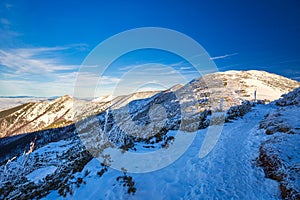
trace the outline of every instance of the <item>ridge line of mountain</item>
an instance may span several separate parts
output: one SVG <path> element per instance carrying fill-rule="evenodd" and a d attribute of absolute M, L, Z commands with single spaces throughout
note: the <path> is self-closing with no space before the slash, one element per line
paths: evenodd
<path fill-rule="evenodd" d="M 182 96 L 181 102 L 187 101 L 197 106 L 198 111 L 200 112 L 206 109 L 214 109 L 219 106 L 222 97 L 224 100 L 224 108 L 239 104 L 244 100 L 252 100 L 254 91 L 257 93 L 257 99 L 271 101 L 280 97 L 281 95 L 290 91 L 297 87 L 300 87 L 300 83 L 296 81 L 274 74 L 263 71 L 251 70 L 246 71 L 236 71 L 218 72 L 206 75 L 202 77 L 194 79 L 185 85 L 176 85 L 164 91 L 157 91 L 139 92 L 126 95 L 122 95 L 114 98 L 109 101 L 98 102 L 79 100 L 69 95 L 65 95 L 51 101 L 44 101 L 24 104 L 7 110 L 0 111 L 0 138 L 49 128 L 62 127 L 70 124 L 89 116 L 101 113 L 108 108 L 113 109 L 119 109 L 127 105 L 131 102 L 149 98 L 155 95 L 162 96 L 166 94 L 172 93 L 178 96 Z M 186 105 L 187 103 L 179 103 Z"/>

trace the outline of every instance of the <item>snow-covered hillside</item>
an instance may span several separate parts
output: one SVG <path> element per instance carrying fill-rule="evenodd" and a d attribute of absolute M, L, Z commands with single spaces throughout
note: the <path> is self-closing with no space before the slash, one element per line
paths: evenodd
<path fill-rule="evenodd" d="M 35 105 L 35 112 L 39 113 L 39 107 L 54 105 L 61 114 L 71 101 L 76 123 L 64 127 L 44 130 L 0 139 L 0 174 L 0 198 L 9 199 L 30 199 L 34 198 L 57 199 L 146 199 L 276 199 L 297 197 L 299 181 L 298 157 L 296 153 L 299 146 L 297 138 L 299 134 L 299 119 L 298 114 L 299 89 L 286 95 L 282 99 L 269 104 L 264 103 L 275 99 L 299 86 L 298 82 L 261 71 L 247 71 L 243 72 L 232 71 L 212 74 L 194 80 L 183 86 L 179 85 L 165 91 L 150 93 L 137 93 L 99 102 L 74 101 L 71 97 L 66 96 L 51 102 L 51 104 Z M 113 165 L 119 161 L 106 151 L 112 147 L 117 148 L 122 156 L 141 153 L 152 154 L 159 151 L 159 156 L 154 159 L 126 161 L 119 172 Z M 195 134 L 190 146 L 169 165 L 159 168 L 160 164 L 171 159 L 168 152 L 177 152 L 192 134 Z M 31 121 L 40 123 L 45 119 L 55 119 L 55 109 L 48 109 L 49 113 L 44 111 L 36 120 Z M 140 173 L 131 173 L 134 166 L 135 172 L 142 171 L 136 167 L 153 165 L 156 170 L 144 171 Z M 19 109 L 7 111 L 1 116 L 11 116 L 26 110 Z M 219 135 L 211 135 L 210 129 L 220 130 Z M 273 165 L 273 157 L 280 167 L 268 168 Z M 207 138 L 213 138 L 214 143 L 207 142 Z M 277 173 L 283 176 L 276 180 Z M 31 111 L 27 113 L 28 117 L 32 115 Z M 253 92 L 256 91 L 256 100 Z M 295 140 L 289 142 L 291 137 Z M 69 112 L 62 116 L 68 116 Z M 293 116 L 292 120 L 287 116 Z"/>
<path fill-rule="evenodd" d="M 66 139 L 50 143 L 32 151 L 28 150 L 24 154 L 3 163 L 0 170 L 3 175 L 0 181 L 0 189 L 2 196 L 11 199 L 29 198 L 60 199 L 137 199 L 205 199 L 209 198 L 218 199 L 280 199 L 280 188 L 277 182 L 265 177 L 264 171 L 257 163 L 261 143 L 269 138 L 259 126 L 265 115 L 277 109 L 273 104 L 267 105 L 256 105 L 241 118 L 241 116 L 225 124 L 221 136 L 213 150 L 203 158 L 199 158 L 199 151 L 207 133 L 208 128 L 198 130 L 192 144 L 180 158 L 170 165 L 160 170 L 147 173 L 135 174 L 118 171 L 109 167 L 112 161 L 109 155 L 100 155 L 99 160 L 92 157 L 82 144 L 80 139 L 75 135 Z M 148 143 L 141 141 L 134 144 L 136 152 L 154 151 L 150 148 L 144 148 Z M 174 135 L 174 141 L 178 138 L 169 130 L 166 135 Z"/>
<path fill-rule="evenodd" d="M 10 136 L 36 131 L 53 128 L 62 127 L 69 125 L 75 122 L 88 116 L 100 113 L 108 107 L 115 106 L 122 106 L 126 104 L 130 101 L 137 99 L 150 97 L 159 91 L 152 91 L 150 92 L 143 92 L 120 96 L 113 99 L 109 101 L 90 101 L 75 99 L 68 95 L 66 95 L 50 101 L 46 99 L 39 102 L 34 101 L 11 108 L 0 112 L 0 138 Z"/>
<path fill-rule="evenodd" d="M 120 172 L 110 168 L 100 177 L 97 173 L 104 168 L 98 160 L 94 158 L 85 166 L 81 172 L 74 175 L 75 179 L 82 176 L 85 183 L 78 188 L 73 186 L 72 196 L 68 194 L 66 198 L 79 199 L 85 198 L 92 199 L 180 199 L 280 199 L 280 195 L 278 183 L 266 178 L 262 169 L 256 166 L 256 159 L 259 154 L 259 146 L 262 138 L 258 136 L 258 131 L 259 122 L 269 110 L 269 106 L 258 105 L 249 113 L 242 118 L 227 124 L 223 127 L 223 132 L 213 151 L 203 158 L 199 158 L 198 154 L 202 143 L 207 132 L 207 129 L 198 130 L 195 140 L 182 157 L 169 166 L 160 170 L 151 173 L 135 174 L 125 174 L 132 177 L 136 191 L 134 195 L 127 192 L 129 187 L 122 187 L 122 181 L 117 181 L 117 177 L 125 175 Z M 44 199 L 64 199 L 57 191 L 53 191 Z M 87 176 L 84 175 L 88 172 Z"/>
<path fill-rule="evenodd" d="M 299 115 L 300 111 L 300 87 L 284 96 L 284 97 L 274 102 L 280 108 L 268 113 L 260 123 L 260 127 L 264 130 L 265 134 L 269 135 L 267 140 L 261 145 L 259 158 L 261 166 L 263 167 L 266 173 L 267 177 L 269 177 L 280 182 L 281 196 L 286 199 L 300 199 L 300 123 L 300 119 Z"/>
<path fill-rule="evenodd" d="M 228 108 L 234 105 L 238 105 L 244 100 L 253 100 L 255 91 L 256 98 L 262 100 L 271 101 L 277 99 L 282 95 L 290 91 L 295 88 L 300 86 L 298 82 L 273 74 L 261 71 L 250 70 L 252 71 L 232 71 L 210 74 L 198 79 L 193 80 L 188 84 L 184 86 L 178 85 L 167 91 L 160 93 L 161 97 L 164 93 L 172 91 L 178 98 L 180 95 L 180 102 L 181 106 L 191 104 L 193 107 L 197 100 L 198 111 L 202 111 L 206 109 L 213 109 L 219 106 L 220 99 L 225 99 L 224 104 L 224 108 Z M 92 101 L 86 101 L 75 99 L 67 95 L 51 101 L 45 100 L 41 102 L 31 102 L 6 110 L 0 111 L 0 138 L 9 136 L 51 128 L 62 127 L 78 121 L 88 116 L 100 113 L 109 107 L 111 109 L 117 109 L 126 105 L 130 102 L 136 99 L 141 99 L 150 97 L 158 93 L 158 91 L 138 92 L 113 98 L 110 96 L 103 98 L 99 98 Z"/>
<path fill-rule="evenodd" d="M 47 128 L 56 127 L 56 125 L 66 125 L 72 122 L 73 118 L 71 109 L 73 106 L 72 98 L 69 96 L 64 96 L 59 98 L 52 101 L 48 101 L 27 103 L 10 109 L 6 110 L 0 112 L 0 137 L 3 137 L 15 135 L 22 133 L 30 132 L 39 130 Z"/>
<path fill-rule="evenodd" d="M 100 140 L 105 144 L 112 142 L 115 145 L 120 146 L 124 145 L 124 140 L 129 146 L 135 141 L 134 137 L 143 138 L 147 138 L 159 132 L 163 134 L 166 130 L 179 129 L 184 131 L 193 132 L 200 128 L 204 128 L 208 126 L 209 113 L 217 111 L 222 105 L 221 109 L 226 110 L 234 106 L 239 105 L 246 100 L 254 100 L 254 92 L 256 91 L 256 100 L 261 100 L 266 102 L 274 100 L 278 98 L 283 94 L 288 92 L 295 88 L 300 86 L 298 82 L 276 75 L 261 71 L 230 71 L 221 73 L 209 74 L 201 78 L 195 79 L 183 86 L 179 86 L 159 93 L 149 98 L 132 101 L 124 106 L 110 107 L 106 111 L 101 113 L 96 117 L 80 122 L 76 124 L 77 131 L 86 138 L 94 138 L 91 140 L 84 140 L 86 146 L 90 148 L 95 148 L 95 139 Z M 279 87 L 273 90 L 273 93 L 269 93 L 265 89 L 271 90 L 276 87 Z M 156 117 L 151 117 L 151 113 L 155 113 Z"/>

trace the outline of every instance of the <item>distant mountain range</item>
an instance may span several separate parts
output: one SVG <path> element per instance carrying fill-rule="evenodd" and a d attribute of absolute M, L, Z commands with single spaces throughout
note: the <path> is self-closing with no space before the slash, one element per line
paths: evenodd
<path fill-rule="evenodd" d="M 0 96 L 0 98 L 44 98 L 46 97 L 42 97 L 28 96 Z"/>
<path fill-rule="evenodd" d="M 50 99 L 48 100 L 59 98 L 60 96 L 45 97 L 33 96 L 0 96 L 0 98 L 5 98 L 18 99 L 22 99 L 26 98 L 33 99 L 35 98 L 40 99 Z"/>

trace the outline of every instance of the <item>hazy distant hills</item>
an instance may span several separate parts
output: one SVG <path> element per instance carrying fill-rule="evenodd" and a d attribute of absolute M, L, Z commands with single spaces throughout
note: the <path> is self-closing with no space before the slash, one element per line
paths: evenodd
<path fill-rule="evenodd" d="M 50 100 L 53 100 L 54 98 L 36 97 L 28 96 L 0 96 L 0 111 L 12 108 L 18 106 L 19 106 L 26 103 L 33 102 L 38 102 Z"/>
<path fill-rule="evenodd" d="M 128 95 L 125 95 L 114 98 L 108 97 L 91 101 L 87 101 L 75 99 L 67 95 L 53 100 L 44 100 L 40 102 L 30 102 L 0 112 L 0 137 L 5 137 L 40 130 L 65 126 L 91 115 L 97 114 L 102 112 L 108 108 L 114 110 L 118 109 L 122 112 L 127 112 L 122 107 L 134 100 L 148 98 L 155 95 L 156 103 L 161 103 L 171 101 L 165 94 L 172 92 L 180 102 L 181 107 L 186 107 L 183 109 L 192 109 L 197 105 L 197 111 L 192 111 L 196 113 L 206 110 L 213 110 L 219 106 L 221 99 L 224 103 L 223 107 L 227 109 L 232 106 L 240 104 L 244 100 L 253 100 L 255 90 L 257 99 L 272 101 L 279 98 L 282 95 L 300 86 L 299 82 L 278 75 L 260 71 L 251 70 L 249 71 L 235 71 L 221 72 L 207 75 L 193 80 L 184 86 L 178 85 L 168 90 L 161 92 L 156 91 L 146 92 L 140 92 Z M 136 117 L 140 116 L 143 109 L 143 105 L 139 105 Z M 144 109 L 145 113 L 148 110 Z"/>

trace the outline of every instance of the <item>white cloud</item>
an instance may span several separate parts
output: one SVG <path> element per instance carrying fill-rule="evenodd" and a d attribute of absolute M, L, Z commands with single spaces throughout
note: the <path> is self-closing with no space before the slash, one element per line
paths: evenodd
<path fill-rule="evenodd" d="M 296 76 L 298 77 L 291 77 L 291 78 L 296 80 L 299 81 L 300 80 L 300 76 Z"/>
<path fill-rule="evenodd" d="M 0 80 L 0 94 L 11 95 L 11 96 L 15 95 L 50 96 L 59 96 L 67 94 L 74 95 L 74 88 L 77 93 L 75 95 L 85 97 L 98 96 L 103 93 L 103 91 L 107 93 L 111 91 L 108 86 L 114 86 L 121 80 L 114 77 L 107 76 L 103 76 L 100 78 L 96 75 L 92 73 L 85 72 L 78 75 L 78 72 L 72 72 L 70 73 L 56 74 L 53 80 L 49 81 L 48 80 L 42 81 L 37 80 L 33 79 L 22 80 L 13 78 L 13 79 L 4 80 Z M 97 91 L 97 87 L 100 86 L 96 84 L 100 84 L 101 90 Z"/>
<path fill-rule="evenodd" d="M 220 56 L 211 57 L 210 59 L 213 60 L 222 59 L 233 56 L 238 54 L 239 53 L 235 53 L 231 54 L 227 54 Z"/>
<path fill-rule="evenodd" d="M 52 83 L 46 82 L 39 82 L 32 80 L 0 80 L 0 84 L 1 86 L 0 90 L 0 94 L 11 95 L 9 96 L 20 95 L 45 96 L 45 97 L 49 96 L 52 96 L 68 94 L 72 94 L 73 90 L 73 83 L 71 82 L 67 83 L 69 82 L 62 83 L 58 81 L 50 82 Z"/>
<path fill-rule="evenodd" d="M 118 70 L 123 71 L 127 71 L 134 68 L 136 65 L 127 65 L 129 66 L 125 66 L 118 68 Z"/>
<path fill-rule="evenodd" d="M 192 70 L 193 68 L 194 67 L 185 66 L 187 67 L 182 66 L 184 67 L 180 67 L 180 70 Z"/>
<path fill-rule="evenodd" d="M 78 72 L 73 80 L 74 80 L 74 96 L 82 98 L 85 97 L 94 97 L 108 95 L 112 94 L 113 90 L 120 81 L 121 79 L 116 77 L 110 76 L 98 76 L 97 74 L 90 72 Z"/>
<path fill-rule="evenodd" d="M 191 65 L 185 61 L 180 61 L 180 62 L 164 64 L 162 63 L 149 63 L 133 65 L 122 66 L 119 70 L 118 74 L 121 74 L 120 81 L 117 85 L 114 86 L 110 92 L 105 95 L 111 94 L 111 91 L 113 91 L 113 95 L 118 94 L 126 94 L 142 90 L 155 90 L 172 87 L 173 85 L 180 84 L 185 84 L 194 78 L 201 76 L 201 74 Z M 152 84 L 155 83 L 155 85 Z"/>
<path fill-rule="evenodd" d="M 145 64 L 137 65 L 132 65 L 123 67 L 123 70 L 128 69 L 127 71 L 123 71 L 119 82 L 113 87 L 111 91 L 114 96 L 122 94 L 127 94 L 132 93 L 138 91 L 153 90 L 164 89 L 169 88 L 178 83 L 184 84 L 192 79 L 190 75 L 185 74 L 174 64 L 149 63 Z"/>
<path fill-rule="evenodd" d="M 51 96 L 69 94 L 73 95 L 74 88 L 77 93 L 75 96 L 84 97 L 102 96 L 110 94 L 117 95 L 126 94 L 141 90 L 154 90 L 171 87 L 179 83 L 184 84 L 199 75 L 196 71 L 185 62 L 174 63 L 172 64 L 150 63 L 138 65 L 131 65 L 120 68 L 112 74 L 105 74 L 99 78 L 97 71 L 97 66 L 87 66 L 81 69 L 86 71 L 77 72 L 81 66 L 65 64 L 61 61 L 63 51 L 80 46 L 86 46 L 79 44 L 74 46 L 42 47 L 34 48 L 0 49 L 0 65 L 2 65 L 0 75 L 5 78 L 0 81 L 1 86 L 0 91 L 0 95 L 22 95 L 45 96 Z M 13 91 L 8 89 L 13 87 Z"/>
<path fill-rule="evenodd" d="M 24 48 L 4 50 L 0 50 L 0 65 L 4 66 L 10 70 L 13 70 L 14 74 L 26 75 L 27 74 L 38 74 L 45 75 L 59 71 L 64 70 L 76 70 L 81 66 L 77 65 L 70 65 L 62 64 L 58 58 L 58 51 L 66 50 L 69 47 L 43 47 L 39 48 Z M 51 54 L 51 57 L 42 57 L 48 54 Z"/>
<path fill-rule="evenodd" d="M 76 86 L 76 91 L 80 91 L 80 95 L 85 96 L 89 96 L 94 93 L 97 87 L 96 86 L 100 84 L 103 91 L 109 92 L 109 86 L 110 87 L 118 83 L 121 79 L 110 76 L 101 76 L 100 78 L 96 72 L 98 66 L 86 66 L 85 69 L 88 69 L 88 72 L 78 72 L 81 66 L 82 65 L 75 65 L 65 64 L 61 62 L 62 55 L 62 51 L 73 49 L 80 51 L 87 46 L 83 44 L 75 44 L 75 45 L 52 47 L 22 48 L 12 49 L 0 49 L 0 75 L 2 79 L 0 82 L 1 87 L 0 92 L 1 95 L 19 95 L 23 94 L 37 96 L 51 96 L 69 94 L 73 95 L 74 87 Z"/>
<path fill-rule="evenodd" d="M 120 80 L 120 78 L 118 78 L 110 76 L 99 76 L 94 73 L 88 72 L 77 72 L 74 81 L 76 81 L 78 86 L 81 87 L 89 87 L 93 85 L 99 84 L 104 85 L 109 85 L 118 83 Z"/>
<path fill-rule="evenodd" d="M 130 65 L 120 67 L 120 68 L 117 69 L 121 71 L 126 71 L 135 70 L 137 68 L 145 68 L 143 69 L 148 71 L 155 70 L 161 70 L 161 66 L 164 64 L 158 63 L 146 63 L 142 64 Z"/>
<path fill-rule="evenodd" d="M 195 69 L 191 66 L 187 66 L 186 62 L 180 61 L 182 62 L 168 64 L 156 63 L 147 63 L 143 64 L 133 65 L 124 66 L 119 68 L 120 71 L 128 71 L 126 72 L 133 71 L 140 71 L 140 68 L 142 71 L 140 72 L 145 73 L 144 71 L 151 72 L 160 72 L 161 75 L 165 75 L 177 73 L 181 73 L 183 71 L 195 71 Z"/>
<path fill-rule="evenodd" d="M 77 76 L 77 72 L 81 65 L 76 65 L 64 64 L 62 61 L 62 51 L 72 49 L 83 45 L 69 45 L 71 46 L 53 47 L 21 48 L 9 49 L 0 49 L 0 76 L 2 80 L 0 83 L 1 86 L 0 95 L 8 95 L 12 93 L 16 95 L 24 94 L 29 95 L 43 96 L 62 95 L 73 92 L 73 87 Z"/>

